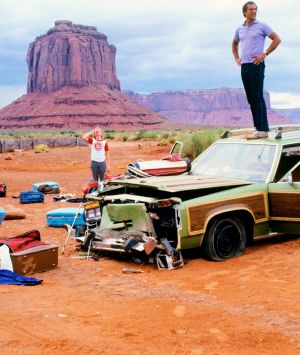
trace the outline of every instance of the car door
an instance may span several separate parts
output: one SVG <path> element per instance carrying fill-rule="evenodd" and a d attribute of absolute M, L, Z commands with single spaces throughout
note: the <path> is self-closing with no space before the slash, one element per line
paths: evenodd
<path fill-rule="evenodd" d="M 270 227 L 273 232 L 278 232 L 296 234 L 300 234 L 300 160 L 296 165 L 289 170 L 278 182 L 273 182 L 269 184 L 268 189 L 269 212 L 270 220 Z"/>

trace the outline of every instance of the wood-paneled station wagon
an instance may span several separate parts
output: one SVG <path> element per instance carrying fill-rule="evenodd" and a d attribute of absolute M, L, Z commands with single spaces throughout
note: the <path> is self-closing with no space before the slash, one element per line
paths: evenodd
<path fill-rule="evenodd" d="M 111 250 L 121 252 L 141 252 L 151 256 L 155 256 L 158 266 L 172 268 L 181 263 L 180 250 L 201 247 L 206 258 L 210 260 L 219 261 L 242 255 L 245 250 L 248 241 L 267 236 L 274 233 L 293 233 L 300 234 L 300 127 L 283 127 L 271 130 L 267 139 L 246 140 L 242 134 L 236 135 L 228 131 L 193 161 L 190 172 L 179 176 L 170 176 L 108 181 L 108 189 L 97 195 L 88 195 L 89 199 L 98 202 L 101 213 L 101 221 L 94 231 L 92 248 L 100 250 Z"/>

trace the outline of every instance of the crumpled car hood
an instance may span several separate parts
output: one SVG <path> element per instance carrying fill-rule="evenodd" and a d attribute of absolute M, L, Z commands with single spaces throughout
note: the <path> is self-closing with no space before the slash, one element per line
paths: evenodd
<path fill-rule="evenodd" d="M 139 178 L 123 180 L 113 180 L 108 182 L 109 185 L 118 185 L 137 188 L 138 187 L 170 192 L 175 193 L 173 192 L 208 189 L 226 187 L 235 187 L 239 186 L 248 185 L 252 183 L 250 182 L 225 178 L 209 177 L 201 177 L 193 175 L 181 175 L 179 176 L 149 177 L 150 178 Z"/>

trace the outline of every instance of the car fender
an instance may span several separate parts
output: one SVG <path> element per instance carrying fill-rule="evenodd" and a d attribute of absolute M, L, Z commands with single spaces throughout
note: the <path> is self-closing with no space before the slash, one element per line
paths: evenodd
<path fill-rule="evenodd" d="M 252 225 L 256 223 L 255 221 L 255 217 L 252 211 L 248 208 L 240 206 L 241 207 L 235 207 L 231 206 L 226 208 L 216 210 L 211 212 L 206 218 L 203 230 L 203 236 L 206 232 L 209 224 L 212 220 L 218 216 L 231 214 L 230 215 L 238 217 L 242 219 L 243 221 L 246 220 L 244 223 Z"/>

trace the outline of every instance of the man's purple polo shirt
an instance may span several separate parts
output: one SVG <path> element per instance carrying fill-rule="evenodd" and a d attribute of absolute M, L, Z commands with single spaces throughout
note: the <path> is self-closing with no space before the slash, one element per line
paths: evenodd
<path fill-rule="evenodd" d="M 240 55 L 241 63 L 252 63 L 254 59 L 253 56 L 262 54 L 264 52 L 264 48 L 265 38 L 270 35 L 273 31 L 271 27 L 264 23 L 255 20 L 250 26 L 246 26 L 245 23 L 239 26 L 235 33 L 234 40 L 239 42 L 240 50 Z"/>

